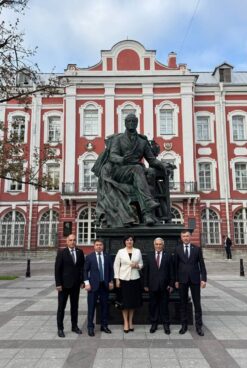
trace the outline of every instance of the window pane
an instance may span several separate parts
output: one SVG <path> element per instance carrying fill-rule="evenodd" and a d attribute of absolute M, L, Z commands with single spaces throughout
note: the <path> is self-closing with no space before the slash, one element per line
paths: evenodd
<path fill-rule="evenodd" d="M 247 188 L 247 163 L 236 163 L 235 166 L 235 175 L 236 185 L 236 189 L 241 190 L 246 190 Z"/>
<path fill-rule="evenodd" d="M 82 190 L 84 190 L 92 188 L 96 188 L 97 184 L 97 178 L 93 172 L 91 170 L 95 163 L 95 160 L 85 160 L 83 163 L 83 179 L 82 177 L 83 186 Z"/>
<path fill-rule="evenodd" d="M 163 135 L 170 135 L 174 134 L 173 129 L 173 110 L 171 109 L 163 109 L 161 110 L 160 111 L 160 134 Z"/>
<path fill-rule="evenodd" d="M 14 135 L 19 142 L 24 142 L 25 136 L 25 118 L 21 116 L 14 116 L 12 120 L 12 134 L 14 134 Z"/>
<path fill-rule="evenodd" d="M 48 190 L 59 190 L 59 186 L 60 170 L 60 166 L 58 165 L 48 165 L 48 175 L 51 181 L 50 185 L 48 186 Z"/>
<path fill-rule="evenodd" d="M 244 124 L 245 124 L 244 117 L 242 116 L 234 116 L 232 119 L 233 138 L 233 140 L 243 140 L 247 137 L 245 137 L 245 133 Z"/>
<path fill-rule="evenodd" d="M 61 123 L 60 117 L 49 117 L 48 124 L 49 124 L 48 133 L 48 141 L 51 142 L 56 142 L 60 141 Z"/>
<path fill-rule="evenodd" d="M 52 210 L 46 212 L 41 216 L 39 224 L 39 246 L 49 246 L 53 247 L 57 245 L 57 232 L 59 221 L 59 216 L 57 212 Z"/>
<path fill-rule="evenodd" d="M 202 141 L 206 141 L 210 140 L 209 129 L 209 117 L 197 117 L 197 140 Z"/>
<path fill-rule="evenodd" d="M 83 133 L 84 131 L 84 136 L 96 136 L 98 135 L 98 131 L 99 115 L 98 110 L 94 109 L 94 110 L 85 109 L 84 112 L 84 126 Z"/>
<path fill-rule="evenodd" d="M 211 176 L 211 163 L 200 163 L 199 166 L 199 186 L 200 190 L 208 190 L 212 189 L 211 181 L 212 183 Z"/>

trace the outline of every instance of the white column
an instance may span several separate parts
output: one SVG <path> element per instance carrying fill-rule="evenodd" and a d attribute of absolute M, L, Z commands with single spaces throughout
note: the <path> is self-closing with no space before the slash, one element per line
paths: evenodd
<path fill-rule="evenodd" d="M 152 140 L 154 136 L 154 128 L 153 123 L 154 125 L 153 116 L 153 84 L 143 84 L 142 88 L 143 90 L 143 104 L 144 130 L 144 135 L 146 135 L 150 141 L 151 140 Z"/>
<path fill-rule="evenodd" d="M 76 86 L 71 86 L 66 88 L 66 111 L 64 133 L 65 131 L 64 137 L 65 147 L 64 152 L 65 172 L 64 183 L 75 183 L 75 157 L 76 135 Z"/>
<path fill-rule="evenodd" d="M 192 102 L 193 96 L 192 83 L 181 83 L 182 110 L 182 121 L 183 143 L 183 155 L 184 177 L 184 182 L 194 182 L 195 180 L 194 143 L 193 124 L 193 106 Z"/>
<path fill-rule="evenodd" d="M 114 134 L 114 106 L 115 88 L 115 84 L 105 84 L 105 131 L 105 137 L 110 136 L 108 135 Z"/>

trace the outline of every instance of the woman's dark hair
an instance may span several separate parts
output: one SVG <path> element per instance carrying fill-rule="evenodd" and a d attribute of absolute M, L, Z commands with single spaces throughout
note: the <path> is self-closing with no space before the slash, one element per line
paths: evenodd
<path fill-rule="evenodd" d="M 124 236 L 123 241 L 124 247 L 125 245 L 125 243 L 127 239 L 132 238 L 133 240 L 134 243 L 135 241 L 135 237 L 133 235 L 127 234 L 129 235 Z"/>

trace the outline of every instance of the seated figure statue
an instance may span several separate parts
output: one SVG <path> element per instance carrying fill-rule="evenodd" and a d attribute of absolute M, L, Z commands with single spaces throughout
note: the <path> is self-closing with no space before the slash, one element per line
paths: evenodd
<path fill-rule="evenodd" d="M 97 225 L 104 227 L 113 227 L 130 226 L 137 223 L 137 219 L 136 212 L 133 206 L 133 201 L 138 202 L 139 210 L 141 214 L 141 222 L 149 226 L 153 225 L 157 220 L 154 214 L 155 210 L 161 205 L 154 200 L 154 189 L 155 171 L 160 172 L 167 173 L 167 165 L 156 158 L 146 136 L 137 133 L 138 118 L 133 114 L 129 114 L 125 120 L 125 125 L 126 129 L 124 133 L 116 134 L 109 137 L 106 141 L 106 149 L 98 158 L 92 170 L 98 178 L 96 217 Z M 148 162 L 149 168 L 144 167 L 143 158 Z"/>

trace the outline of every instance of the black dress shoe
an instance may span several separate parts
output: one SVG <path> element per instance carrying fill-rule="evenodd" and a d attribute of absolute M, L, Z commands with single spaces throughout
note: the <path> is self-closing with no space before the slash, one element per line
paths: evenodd
<path fill-rule="evenodd" d="M 165 334 L 169 335 L 171 333 L 170 328 L 168 324 L 165 324 L 163 325 Z"/>
<path fill-rule="evenodd" d="M 157 329 L 157 324 L 152 324 L 150 329 L 150 333 L 154 333 Z"/>
<path fill-rule="evenodd" d="M 128 330 L 123 329 L 124 334 L 125 333 L 128 333 L 130 331 Z"/>
<path fill-rule="evenodd" d="M 64 331 L 60 329 L 59 329 L 57 333 L 58 337 L 63 338 L 65 337 Z"/>
<path fill-rule="evenodd" d="M 73 327 L 72 330 L 72 332 L 75 332 L 77 334 L 82 334 L 81 328 L 80 330 L 78 327 Z"/>
<path fill-rule="evenodd" d="M 197 327 L 196 330 L 198 335 L 200 336 L 204 336 L 204 332 L 201 327 Z"/>
<path fill-rule="evenodd" d="M 89 330 L 88 328 L 88 336 L 92 336 L 91 337 L 95 336 L 94 329 L 90 328 Z"/>
<path fill-rule="evenodd" d="M 134 328 L 129 328 L 129 332 L 134 332 Z"/>
<path fill-rule="evenodd" d="M 112 333 L 110 329 L 106 326 L 101 326 L 101 331 L 109 334 Z"/>
<path fill-rule="evenodd" d="M 188 330 L 187 325 L 182 325 L 181 329 L 179 330 L 179 334 L 185 334 L 187 331 Z"/>

